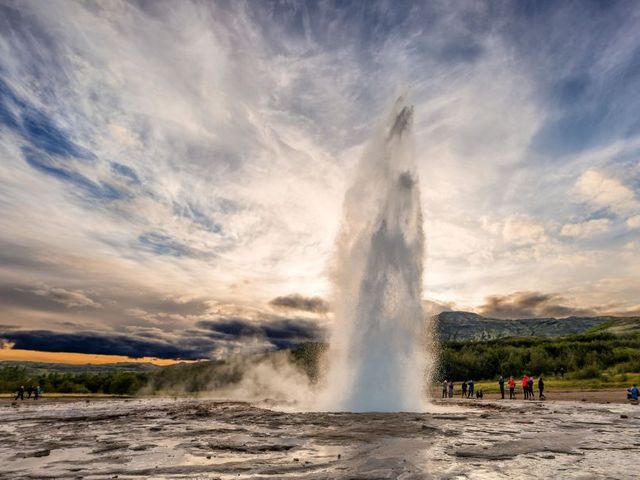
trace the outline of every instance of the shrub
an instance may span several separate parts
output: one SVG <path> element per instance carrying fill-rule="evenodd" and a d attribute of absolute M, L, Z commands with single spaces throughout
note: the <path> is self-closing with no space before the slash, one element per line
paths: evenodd
<path fill-rule="evenodd" d="M 579 380 L 588 379 L 601 378 L 602 371 L 598 367 L 593 365 L 590 365 L 578 370 L 570 373 L 566 376 L 571 379 L 575 379 Z"/>

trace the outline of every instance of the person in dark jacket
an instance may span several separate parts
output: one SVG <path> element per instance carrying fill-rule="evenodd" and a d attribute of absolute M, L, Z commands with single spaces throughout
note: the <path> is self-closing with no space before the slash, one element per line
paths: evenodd
<path fill-rule="evenodd" d="M 529 397 L 531 400 L 535 400 L 534 387 L 534 380 L 533 376 L 531 376 L 528 381 L 528 385 Z"/>
<path fill-rule="evenodd" d="M 473 380 L 469 380 L 468 383 L 468 398 L 472 398 L 474 393 L 474 382 Z"/>
<path fill-rule="evenodd" d="M 542 375 L 540 375 L 538 379 L 538 383 L 539 397 L 540 400 L 544 400 L 545 399 L 544 392 L 544 381 Z"/>
<path fill-rule="evenodd" d="M 501 395 L 501 399 L 504 399 L 505 397 L 505 381 L 503 376 L 501 374 L 498 381 Z"/>
<path fill-rule="evenodd" d="M 467 394 L 467 382 L 465 381 L 463 381 L 461 387 L 462 394 L 462 398 L 465 398 Z"/>
<path fill-rule="evenodd" d="M 25 387 L 21 385 L 18 389 L 17 392 L 15 399 L 15 400 L 19 400 L 17 399 L 20 398 L 20 400 L 24 400 Z"/>

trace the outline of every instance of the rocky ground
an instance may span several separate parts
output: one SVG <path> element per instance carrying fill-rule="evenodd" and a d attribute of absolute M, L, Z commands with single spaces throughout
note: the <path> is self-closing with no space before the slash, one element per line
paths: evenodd
<path fill-rule="evenodd" d="M 143 399 L 113 400 L 31 403 L 12 406 L 7 400 L 0 409 L 0 478 L 155 479 L 244 479 L 249 478 L 334 479 L 521 478 L 637 478 L 637 459 L 640 452 L 640 406 L 578 402 L 494 402 L 456 401 L 433 405 L 430 413 L 294 413 L 271 410 L 243 403 L 206 400 Z"/>

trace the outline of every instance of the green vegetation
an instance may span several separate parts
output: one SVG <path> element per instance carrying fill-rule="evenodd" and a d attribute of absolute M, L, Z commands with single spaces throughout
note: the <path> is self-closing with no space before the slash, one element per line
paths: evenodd
<path fill-rule="evenodd" d="M 626 390 L 631 384 L 640 384 L 640 374 L 630 374 L 624 374 L 612 375 L 603 374 L 601 378 L 580 380 L 565 378 L 545 376 L 545 389 L 548 391 L 560 392 L 558 391 L 589 391 L 611 389 Z M 496 378 L 489 380 L 485 380 L 475 383 L 477 389 L 482 388 L 484 393 L 499 393 L 499 388 Z M 516 382 L 518 394 L 521 395 L 519 377 Z M 436 386 L 434 392 L 439 393 L 439 386 Z M 536 390 L 538 385 L 535 385 Z"/>
<path fill-rule="evenodd" d="M 503 339 L 484 342 L 449 342 L 444 345 L 441 354 L 439 376 L 461 381 L 469 379 L 492 379 L 500 375 L 520 377 L 524 374 L 559 376 L 562 372 L 567 380 L 598 380 L 602 383 L 613 381 L 626 382 L 624 375 L 640 372 L 640 333 L 631 333 L 621 336 L 610 333 L 604 329 L 599 329 L 595 332 L 558 338 L 540 338 L 536 337 Z"/>
<path fill-rule="evenodd" d="M 44 393 L 106 394 L 117 395 L 133 395 L 147 383 L 148 374 L 140 372 L 114 371 L 95 373 L 64 373 L 56 372 L 40 373 L 34 372 L 27 367 L 19 365 L 0 366 L 0 392 L 15 392 L 18 386 L 22 385 L 26 387 L 40 385 Z"/>
<path fill-rule="evenodd" d="M 151 393 L 169 393 L 180 392 L 191 393 L 223 387 L 240 381 L 242 377 L 242 370 L 237 362 L 218 360 L 181 364 L 164 367 L 150 376 L 144 391 Z"/>
<path fill-rule="evenodd" d="M 317 378 L 319 354 L 325 346 L 318 343 L 310 343 L 291 351 L 274 352 L 246 357 L 178 364 L 172 366 L 131 370 L 131 366 L 112 366 L 118 370 L 105 371 L 102 365 L 100 369 L 90 368 L 86 366 L 51 365 L 47 368 L 43 364 L 8 362 L 0 365 L 0 393 L 14 393 L 20 385 L 29 386 L 40 385 L 45 394 L 101 394 L 116 395 L 193 393 L 221 388 L 238 383 L 242 378 L 244 371 L 259 362 L 269 360 L 273 362 L 288 361 L 296 365 L 311 378 Z"/>

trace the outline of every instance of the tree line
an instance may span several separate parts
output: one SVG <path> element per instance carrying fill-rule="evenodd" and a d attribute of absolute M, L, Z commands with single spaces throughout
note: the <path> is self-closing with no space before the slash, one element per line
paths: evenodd
<path fill-rule="evenodd" d="M 636 373 L 640 372 L 640 334 L 633 334 L 618 336 L 608 333 L 596 333 L 557 338 L 545 338 L 537 337 L 501 339 L 490 341 L 449 342 L 443 346 L 440 357 L 438 377 L 456 380 L 479 379 L 493 379 L 500 375 L 509 376 L 521 376 L 525 374 L 544 375 L 566 374 L 567 378 L 580 379 L 600 378 L 605 370 L 613 374 Z"/>
<path fill-rule="evenodd" d="M 52 393 L 97 394 L 124 395 L 133 395 L 149 382 L 149 374 L 145 372 L 112 371 L 93 373 L 76 372 L 62 373 L 58 372 L 34 373 L 25 366 L 15 365 L 0 366 L 0 392 L 7 393 L 16 391 L 19 386 L 40 386 L 45 394 Z"/>

